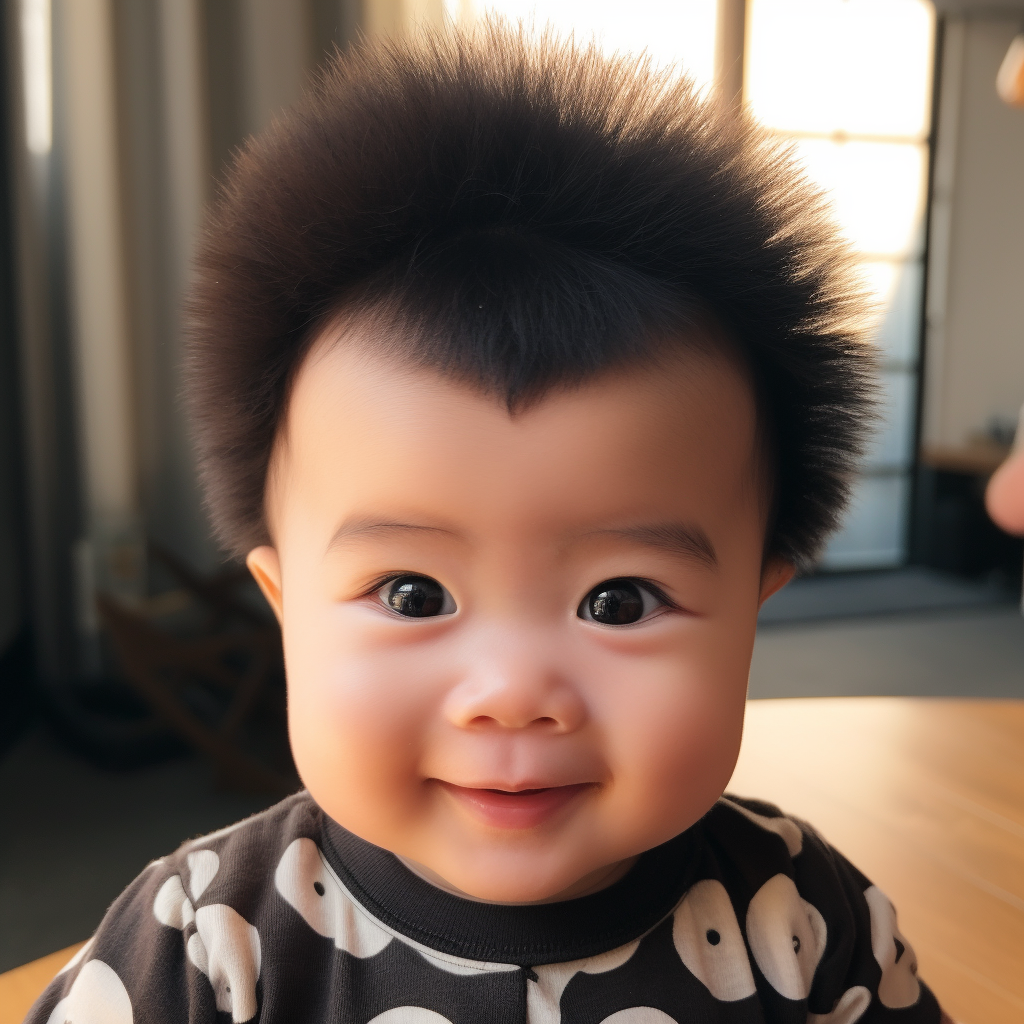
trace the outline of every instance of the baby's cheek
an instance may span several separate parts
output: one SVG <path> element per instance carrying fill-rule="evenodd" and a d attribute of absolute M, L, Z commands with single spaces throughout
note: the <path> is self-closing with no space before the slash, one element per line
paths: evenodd
<path fill-rule="evenodd" d="M 297 652 L 287 658 L 289 702 L 289 728 L 296 767 L 313 796 L 339 823 L 365 833 L 365 824 L 357 827 L 367 814 L 378 815 L 385 809 L 400 815 L 418 788 L 417 766 L 420 758 L 422 724 L 428 716 L 424 692 L 411 684 L 418 677 L 405 652 L 373 656 L 366 652 L 354 653 L 341 636 L 329 632 L 305 637 L 306 643 L 292 648 Z"/>
<path fill-rule="evenodd" d="M 634 678 L 633 700 L 623 698 L 608 720 L 615 760 L 613 771 L 624 813 L 638 815 L 632 828 L 657 830 L 666 839 L 682 831 L 706 812 L 722 792 L 732 772 L 739 749 L 745 699 L 745 674 L 734 665 L 716 666 L 704 660 L 678 658 L 668 664 L 648 667 L 649 679 Z"/>

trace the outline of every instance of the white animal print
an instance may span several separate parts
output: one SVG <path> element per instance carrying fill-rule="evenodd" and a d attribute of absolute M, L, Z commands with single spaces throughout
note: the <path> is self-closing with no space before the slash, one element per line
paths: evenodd
<path fill-rule="evenodd" d="M 853 1024 L 861 1018 L 868 1008 L 871 1002 L 871 993 L 865 986 L 855 986 L 845 991 L 829 1014 L 820 1014 L 808 1013 L 807 1024 Z"/>
<path fill-rule="evenodd" d="M 101 960 L 90 960 L 83 966 L 66 997 L 55 1006 L 48 1020 L 48 1024 L 133 1024 L 133 1013 L 130 999 L 124 985 L 113 969 Z"/>
<path fill-rule="evenodd" d="M 452 1024 L 447 1018 L 434 1011 L 420 1007 L 406 1006 L 385 1011 L 372 1019 L 368 1024 Z"/>
<path fill-rule="evenodd" d="M 534 968 L 538 980 L 527 988 L 527 1014 L 530 1024 L 557 1024 L 561 1020 L 560 1001 L 566 986 L 577 973 L 600 974 L 617 968 L 628 961 L 637 950 L 641 940 L 637 939 L 608 952 L 592 957 L 569 962 L 541 965 Z"/>
<path fill-rule="evenodd" d="M 673 941 L 678 954 L 689 971 L 719 1000 L 732 1002 L 755 994 L 756 989 L 740 927 L 725 887 L 717 880 L 707 879 L 698 882 L 687 892 L 674 914 Z"/>
<path fill-rule="evenodd" d="M 172 875 L 160 887 L 154 901 L 153 914 L 161 924 L 183 931 L 194 922 L 196 929 L 186 943 L 189 960 L 211 981 L 218 1010 L 231 1013 L 235 1024 L 250 1020 L 257 1011 L 256 984 L 261 970 L 261 946 L 257 930 L 232 908 L 223 904 L 204 906 L 196 910 L 186 894 L 179 875 Z M 219 859 L 210 851 L 199 851 L 212 855 L 192 861 L 195 854 L 188 855 L 193 893 L 198 899 L 219 867 Z"/>
<path fill-rule="evenodd" d="M 883 892 L 876 886 L 870 886 L 864 893 L 871 919 L 871 940 L 873 955 L 882 970 L 882 976 L 878 988 L 878 997 L 882 1004 L 889 1008 L 900 1008 L 910 1006 L 917 1002 L 920 994 L 920 987 L 917 977 L 917 961 L 915 953 L 907 940 L 898 929 L 895 909 Z"/>
<path fill-rule="evenodd" d="M 58 971 L 56 977 L 73 969 L 81 962 L 89 956 L 95 943 L 95 938 L 91 938 L 88 942 L 85 943 L 71 959 Z"/>
<path fill-rule="evenodd" d="M 747 939 L 756 962 L 767 980 L 784 997 L 794 1000 L 807 999 L 815 970 L 824 951 L 827 937 L 825 921 L 818 910 L 800 897 L 793 880 L 788 876 L 780 873 L 768 880 L 751 899 L 747 913 Z"/>
<path fill-rule="evenodd" d="M 720 802 L 728 806 L 762 828 L 778 835 L 784 840 L 790 857 L 795 857 L 802 851 L 803 835 L 798 825 L 788 818 L 780 816 L 774 817 L 758 814 L 727 798 L 722 797 Z"/>
<path fill-rule="evenodd" d="M 218 1011 L 231 1013 L 234 1024 L 241 1024 L 255 1016 L 257 1009 L 256 987 L 261 967 L 261 946 L 257 930 L 232 908 L 222 903 L 200 907 L 196 912 L 195 919 L 197 931 L 191 935 L 187 944 L 189 959 L 211 981 Z"/>
<path fill-rule="evenodd" d="M 516 965 L 479 962 L 444 954 L 394 932 L 375 920 L 354 899 L 334 873 L 316 843 L 306 837 L 293 840 L 282 856 L 275 873 L 275 884 L 278 891 L 312 929 L 322 936 L 332 939 L 338 948 L 360 958 L 376 955 L 394 939 L 413 949 L 434 966 L 453 974 L 470 975 L 498 971 L 513 971 L 518 969 Z"/>
<path fill-rule="evenodd" d="M 179 875 L 175 874 L 169 877 L 158 890 L 154 903 L 154 915 L 161 924 L 181 931 L 195 920 L 194 907 L 186 895 Z"/>
<path fill-rule="evenodd" d="M 370 919 L 351 899 L 328 868 L 317 845 L 309 838 L 298 838 L 289 845 L 282 857 L 275 872 L 275 884 L 278 891 L 312 929 L 322 936 L 333 939 L 337 947 L 361 958 L 370 957 L 381 951 L 393 938 L 390 934 Z"/>
<path fill-rule="evenodd" d="M 662 1011 L 651 1007 L 642 1006 L 621 1010 L 603 1019 L 602 1024 L 678 1024 L 674 1019 Z"/>
<path fill-rule="evenodd" d="M 214 851 L 205 849 L 187 854 L 187 859 L 189 871 L 189 887 L 193 900 L 198 900 L 214 878 L 219 868 L 219 855 Z"/>

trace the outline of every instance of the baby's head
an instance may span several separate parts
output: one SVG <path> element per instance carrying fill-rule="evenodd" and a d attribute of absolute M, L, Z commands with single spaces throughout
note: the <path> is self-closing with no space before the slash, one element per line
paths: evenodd
<path fill-rule="evenodd" d="M 307 101 L 241 154 L 203 246 L 194 311 L 191 390 L 210 506 L 221 537 L 247 560 L 283 627 L 294 760 L 314 799 L 341 825 L 470 896 L 514 903 L 572 897 L 611 883 L 639 854 L 690 827 L 720 796 L 736 762 L 758 606 L 817 551 L 845 503 L 848 473 L 861 445 L 872 375 L 843 253 L 812 194 L 762 131 L 704 106 L 686 86 L 586 51 L 539 45 L 493 25 L 477 38 L 453 35 L 413 46 L 368 47 L 343 59 Z"/>

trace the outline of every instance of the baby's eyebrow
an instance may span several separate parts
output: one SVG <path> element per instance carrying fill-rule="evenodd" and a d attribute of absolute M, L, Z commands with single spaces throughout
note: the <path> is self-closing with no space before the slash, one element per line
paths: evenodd
<path fill-rule="evenodd" d="M 705 531 L 696 525 L 676 522 L 667 522 L 601 530 L 596 533 L 624 538 L 697 560 L 710 568 L 717 568 L 718 563 L 716 551 Z"/>
<path fill-rule="evenodd" d="M 354 538 L 370 535 L 377 535 L 398 532 L 424 532 L 440 534 L 453 537 L 458 536 L 454 531 L 442 527 L 423 524 L 409 523 L 384 519 L 352 518 L 343 522 L 334 533 L 327 547 L 328 552 L 344 542 Z"/>

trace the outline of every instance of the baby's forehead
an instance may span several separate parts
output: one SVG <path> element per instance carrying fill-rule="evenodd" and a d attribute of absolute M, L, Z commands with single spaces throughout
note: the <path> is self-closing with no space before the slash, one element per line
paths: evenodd
<path fill-rule="evenodd" d="M 367 512 L 392 514 L 418 505 L 443 517 L 445 507 L 458 509 L 459 519 L 470 506 L 483 518 L 507 519 L 506 512 L 537 521 L 563 511 L 568 519 L 632 520 L 646 507 L 654 519 L 673 518 L 671 509 L 746 499 L 757 449 L 757 412 L 752 381 L 732 354 L 709 347 L 680 345 L 645 361 L 613 368 L 571 385 L 555 385 L 514 407 L 477 384 L 396 354 L 369 338 L 320 339 L 296 376 L 273 478 L 288 482 L 277 488 L 276 500 L 290 500 L 291 492 L 326 502 L 368 504 Z"/>
<path fill-rule="evenodd" d="M 357 301 L 341 307 L 311 338 L 292 376 L 293 383 L 325 362 L 365 371 L 373 368 L 381 379 L 422 382 L 426 385 L 473 391 L 505 406 L 512 415 L 543 402 L 593 385 L 608 387 L 619 381 L 638 382 L 644 379 L 683 390 L 694 385 L 715 384 L 722 374 L 739 376 L 754 393 L 754 370 L 744 348 L 710 312 L 696 311 L 682 323 L 669 328 L 638 327 L 616 334 L 618 341 L 595 337 L 592 354 L 583 338 L 566 342 L 555 323 L 549 336 L 543 323 L 519 330 L 523 337 L 515 340 L 495 337 L 485 324 L 476 336 L 465 337 L 464 324 L 452 329 L 458 340 L 449 342 L 442 337 L 449 326 L 441 316 L 418 315 L 416 309 Z"/>
<path fill-rule="evenodd" d="M 714 326 L 695 327 L 684 335 L 665 338 L 606 366 L 568 378 L 540 379 L 528 391 L 514 392 L 447 363 L 439 353 L 418 347 L 416 336 L 402 337 L 400 332 L 357 320 L 327 329 L 316 338 L 295 374 L 283 428 L 314 415 L 355 416 L 375 406 L 381 415 L 394 415 L 402 405 L 454 418 L 486 418 L 528 431 L 532 422 L 568 424 L 578 420 L 590 423 L 601 410 L 608 416 L 662 412 L 676 408 L 697 410 L 708 424 L 739 413 L 739 429 L 757 416 L 757 392 L 750 366 L 735 343 Z"/>

